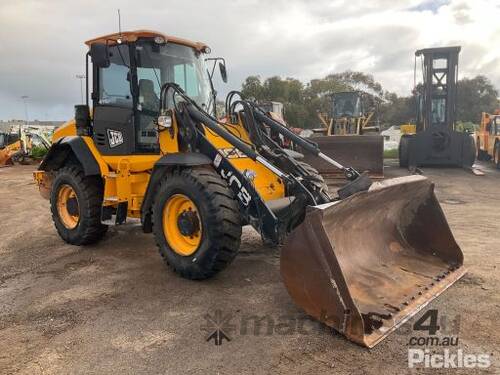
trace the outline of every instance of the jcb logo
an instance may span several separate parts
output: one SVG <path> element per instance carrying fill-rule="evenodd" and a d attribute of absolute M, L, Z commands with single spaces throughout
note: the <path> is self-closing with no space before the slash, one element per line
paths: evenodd
<path fill-rule="evenodd" d="M 244 206 L 248 206 L 251 200 L 251 196 L 248 192 L 246 188 L 241 183 L 237 176 L 235 176 L 231 170 L 227 172 L 222 168 L 220 168 L 220 173 L 222 177 L 227 181 L 229 186 L 232 187 L 236 186 L 239 191 L 237 195 L 238 199 L 241 201 Z M 214 165 L 218 170 L 223 159 L 221 154 L 217 153 L 214 159 Z"/>
<path fill-rule="evenodd" d="M 237 195 L 238 199 L 242 202 L 243 205 L 248 206 L 251 200 L 251 197 L 245 187 L 244 188 L 238 178 L 234 175 L 232 171 L 227 172 L 223 169 L 220 170 L 221 175 L 224 179 L 228 181 L 228 184 L 230 187 L 235 184 L 239 191 Z"/>
<path fill-rule="evenodd" d="M 123 136 L 122 132 L 114 130 L 108 129 L 107 128 L 107 132 L 110 149 L 118 146 L 124 143 Z"/>

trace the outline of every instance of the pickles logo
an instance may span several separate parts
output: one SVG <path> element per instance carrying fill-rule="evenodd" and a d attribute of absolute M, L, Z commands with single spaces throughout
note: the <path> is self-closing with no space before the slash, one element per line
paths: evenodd
<path fill-rule="evenodd" d="M 113 148 L 118 146 L 124 143 L 123 136 L 122 132 L 115 130 L 107 129 L 108 140 L 110 148 Z"/>
<path fill-rule="evenodd" d="M 492 360 L 489 353 L 468 353 L 459 347 L 460 316 L 456 317 L 451 323 L 447 321 L 446 316 L 438 315 L 438 309 L 432 309 L 425 312 L 413 325 L 413 330 L 422 332 L 424 335 L 419 335 L 411 336 L 408 343 L 408 368 L 415 368 L 487 368 L 491 366 Z"/>

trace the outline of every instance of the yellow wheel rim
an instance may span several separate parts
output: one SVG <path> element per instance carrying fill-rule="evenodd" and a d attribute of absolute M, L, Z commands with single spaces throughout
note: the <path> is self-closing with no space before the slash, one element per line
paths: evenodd
<path fill-rule="evenodd" d="M 59 217 L 64 226 L 68 229 L 74 229 L 78 225 L 79 219 L 79 209 L 78 200 L 75 192 L 73 188 L 69 185 L 65 184 L 60 187 L 57 198 L 57 208 Z"/>
<path fill-rule="evenodd" d="M 184 256 L 189 256 L 196 252 L 201 242 L 202 236 L 202 226 L 200 216 L 197 208 L 194 202 L 189 198 L 182 194 L 175 194 L 168 199 L 163 210 L 163 229 L 165 237 L 171 249 L 178 254 Z"/>

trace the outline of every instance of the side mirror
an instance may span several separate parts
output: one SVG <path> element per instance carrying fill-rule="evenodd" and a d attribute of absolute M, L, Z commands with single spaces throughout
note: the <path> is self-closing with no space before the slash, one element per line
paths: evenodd
<path fill-rule="evenodd" d="M 225 66 L 226 65 L 221 62 L 219 62 L 219 68 L 221 76 L 221 77 L 224 83 L 227 83 L 227 71 Z"/>
<path fill-rule="evenodd" d="M 106 68 L 110 66 L 109 52 L 108 47 L 106 44 L 100 43 L 93 43 L 90 48 L 90 53 L 93 64 L 100 68 Z"/>

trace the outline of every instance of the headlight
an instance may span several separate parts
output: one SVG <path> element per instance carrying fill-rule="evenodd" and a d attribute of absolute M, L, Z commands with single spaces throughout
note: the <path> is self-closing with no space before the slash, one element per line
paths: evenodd
<path fill-rule="evenodd" d="M 163 115 L 158 117 L 158 125 L 165 128 L 170 128 L 172 125 L 172 120 L 171 116 L 167 115 Z"/>
<path fill-rule="evenodd" d="M 154 42 L 157 44 L 165 44 L 166 41 L 165 40 L 162 36 L 157 36 L 154 38 Z"/>

